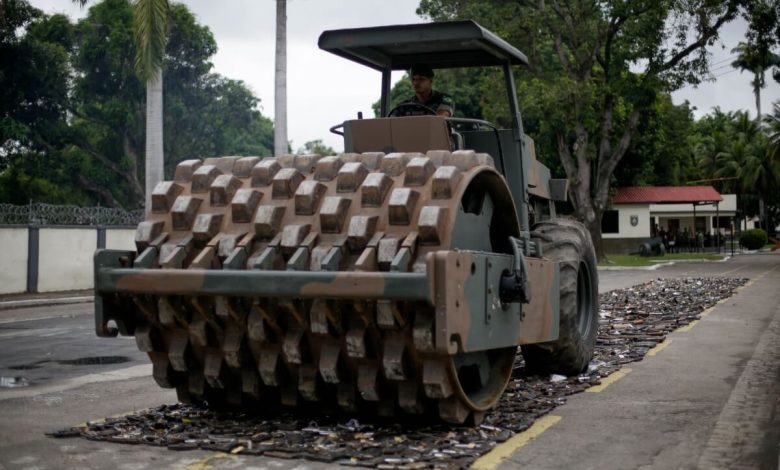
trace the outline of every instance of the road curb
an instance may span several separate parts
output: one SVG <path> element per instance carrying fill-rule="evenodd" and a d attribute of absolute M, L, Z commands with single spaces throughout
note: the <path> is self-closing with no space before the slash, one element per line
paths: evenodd
<path fill-rule="evenodd" d="M 672 266 L 678 263 L 720 263 L 725 262 L 732 257 L 727 254 L 722 260 L 691 259 L 687 260 L 684 259 L 658 263 L 650 266 L 598 266 L 596 269 L 606 271 L 633 270 L 655 270 L 661 267 Z"/>
<path fill-rule="evenodd" d="M 35 299 L 31 299 L 8 301 L 4 301 L 0 302 L 0 311 L 5 310 L 24 308 L 39 307 L 57 305 L 77 304 L 82 303 L 89 303 L 94 302 L 94 297 L 90 296 L 81 296 L 77 297 L 49 298 Z"/>

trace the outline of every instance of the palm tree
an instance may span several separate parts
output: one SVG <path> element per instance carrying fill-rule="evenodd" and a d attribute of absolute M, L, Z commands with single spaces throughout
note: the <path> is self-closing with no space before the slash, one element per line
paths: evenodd
<path fill-rule="evenodd" d="M 780 55 L 774 53 L 767 48 L 748 44 L 749 43 L 741 42 L 730 52 L 738 54 L 737 59 L 732 62 L 732 66 L 743 71 L 748 71 L 753 73 L 754 77 L 751 83 L 752 84 L 756 102 L 757 111 L 756 122 L 761 122 L 761 105 L 760 100 L 761 90 L 766 86 L 765 76 L 768 69 L 780 66 Z"/>
<path fill-rule="evenodd" d="M 151 209 L 151 194 L 154 188 L 163 178 L 164 157 L 163 152 L 163 109 L 162 68 L 167 34 L 169 5 L 168 0 L 136 0 L 134 10 L 134 23 L 137 46 L 135 64 L 136 72 L 146 83 L 146 129 L 145 162 L 145 179 L 146 209 L 148 213 Z"/>
<path fill-rule="evenodd" d="M 763 117 L 766 132 L 767 131 L 772 153 L 776 155 L 776 158 L 780 159 L 780 101 L 776 101 L 773 105 L 773 112 Z"/>
<path fill-rule="evenodd" d="M 746 112 L 735 112 L 728 127 L 730 138 L 729 143 L 723 147 L 716 157 L 717 165 L 716 177 L 732 177 L 736 179 L 735 191 L 739 194 L 753 194 L 757 197 L 759 205 L 759 219 L 762 227 L 767 228 L 767 217 L 765 204 L 766 198 L 776 187 L 780 170 L 777 159 L 773 157 L 773 153 L 766 137 L 758 123 L 750 119 Z"/>
<path fill-rule="evenodd" d="M 146 82 L 146 133 L 145 156 L 145 206 L 147 213 L 151 210 L 151 194 L 154 188 L 163 178 L 163 114 L 162 67 L 167 36 L 169 4 L 168 0 L 134 0 L 134 23 L 136 47 L 135 69 L 139 77 Z M 84 7 L 89 0 L 72 0 Z"/>
<path fill-rule="evenodd" d="M 767 137 L 767 143 L 764 158 L 761 163 L 761 165 L 757 165 L 756 176 L 757 180 L 765 179 L 764 183 L 769 191 L 777 191 L 778 186 L 780 186 L 780 101 L 773 102 L 773 112 L 763 117 L 764 130 Z M 764 224 L 769 229 L 769 223 Z M 764 216 L 768 218 L 768 213 Z"/>
<path fill-rule="evenodd" d="M 286 58 L 286 0 L 276 0 L 276 25 L 275 92 L 274 143 L 274 151 L 275 155 L 279 155 L 288 153 L 287 127 L 287 106 L 286 83 L 286 71 L 287 67 Z"/>

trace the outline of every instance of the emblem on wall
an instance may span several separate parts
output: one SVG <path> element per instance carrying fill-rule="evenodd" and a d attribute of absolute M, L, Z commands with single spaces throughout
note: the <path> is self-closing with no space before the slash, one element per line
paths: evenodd
<path fill-rule="evenodd" d="M 637 215 L 632 215 L 631 214 L 630 219 L 631 226 L 635 227 L 639 224 L 638 223 L 639 220 Z"/>

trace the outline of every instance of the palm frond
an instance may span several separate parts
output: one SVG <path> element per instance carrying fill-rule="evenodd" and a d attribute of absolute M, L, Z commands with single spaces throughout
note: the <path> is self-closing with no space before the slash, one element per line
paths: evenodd
<path fill-rule="evenodd" d="M 136 0 L 134 7 L 134 29 L 137 46 L 135 61 L 136 72 L 142 80 L 148 81 L 162 66 L 166 45 L 169 4 L 167 0 Z"/>

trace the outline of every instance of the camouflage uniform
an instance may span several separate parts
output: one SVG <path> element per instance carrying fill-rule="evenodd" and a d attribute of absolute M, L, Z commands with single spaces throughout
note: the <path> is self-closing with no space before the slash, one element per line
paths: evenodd
<path fill-rule="evenodd" d="M 415 95 L 411 98 L 404 101 L 401 103 L 418 103 L 428 107 L 436 112 L 445 111 L 449 111 L 450 115 L 454 116 L 455 103 L 453 99 L 448 95 L 431 89 L 431 95 L 428 101 L 422 103 Z M 408 110 L 410 111 L 405 110 L 404 115 L 410 116 L 427 114 L 420 109 Z"/>

